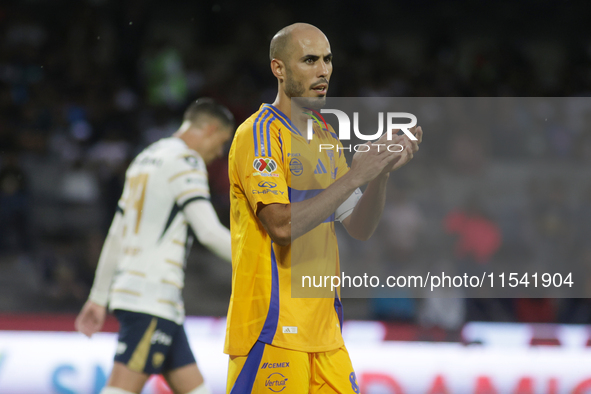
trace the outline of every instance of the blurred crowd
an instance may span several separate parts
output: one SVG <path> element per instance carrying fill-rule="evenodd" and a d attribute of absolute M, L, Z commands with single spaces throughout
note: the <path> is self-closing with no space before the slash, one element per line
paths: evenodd
<path fill-rule="evenodd" d="M 273 34 L 287 24 L 305 20 L 322 28 L 331 42 L 335 62 L 329 95 L 345 97 L 514 96 L 589 96 L 591 92 L 591 35 L 580 33 L 587 22 L 576 2 L 546 2 L 531 11 L 527 2 L 498 1 L 493 12 L 482 2 L 376 2 L 372 12 L 354 1 L 317 3 L 315 10 L 276 3 L 216 1 L 179 2 L 129 0 L 27 1 L 0 4 L 0 305 L 0 311 L 77 311 L 86 299 L 102 243 L 120 195 L 127 164 L 145 146 L 177 130 L 185 105 L 200 96 L 211 96 L 229 107 L 240 123 L 264 102 L 273 102 L 277 86 L 269 70 L 268 45 Z M 542 134 L 528 135 L 517 130 L 487 130 L 467 135 L 453 132 L 425 137 L 425 145 L 412 164 L 393 177 L 381 229 L 370 243 L 341 242 L 344 267 L 371 253 L 383 271 L 408 269 L 416 259 L 427 259 L 443 266 L 468 259 L 482 261 L 531 261 L 542 266 L 562 259 L 591 266 L 591 183 L 580 173 L 591 164 L 591 112 L 584 114 L 580 133 L 558 126 Z M 591 323 L 591 304 L 585 299 L 511 299 L 467 300 L 453 291 L 444 298 L 422 299 L 409 298 L 356 300 L 347 311 L 349 318 L 376 318 L 456 329 L 467 320 Z M 230 289 L 230 270 L 197 245 L 189 261 L 185 295 L 188 314 L 225 315 Z M 213 203 L 227 225 L 229 201 L 226 161 L 221 158 L 209 167 Z M 569 31 L 544 22 L 545 18 L 560 18 Z M 498 181 L 507 174 L 516 185 L 504 186 Z M 487 22 L 472 16 L 487 13 Z M 444 144 L 446 154 L 435 148 Z"/>

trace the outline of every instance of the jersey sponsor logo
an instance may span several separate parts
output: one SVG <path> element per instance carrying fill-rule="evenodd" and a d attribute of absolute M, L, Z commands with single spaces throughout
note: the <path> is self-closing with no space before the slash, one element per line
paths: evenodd
<path fill-rule="evenodd" d="M 188 155 L 189 156 L 185 156 L 184 159 L 191 167 L 197 168 L 199 167 L 199 163 L 198 159 L 194 156 Z"/>
<path fill-rule="evenodd" d="M 270 369 L 281 368 L 285 368 L 289 367 L 290 362 L 282 362 L 278 363 L 263 363 L 261 369 Z"/>
<path fill-rule="evenodd" d="M 145 157 L 136 164 L 141 165 L 150 165 L 161 166 L 162 164 L 162 159 L 150 157 Z"/>
<path fill-rule="evenodd" d="M 153 334 L 151 340 L 151 344 L 155 344 L 157 343 L 162 344 L 166 346 L 170 346 L 172 342 L 172 338 L 171 336 L 166 334 L 160 330 L 156 330 Z"/>
<path fill-rule="evenodd" d="M 279 392 L 283 391 L 286 387 L 286 383 L 288 379 L 283 375 L 280 373 L 272 373 L 272 374 L 268 376 L 265 382 L 265 387 L 267 387 L 270 391 L 275 392 Z"/>
<path fill-rule="evenodd" d="M 272 189 L 276 187 L 277 186 L 276 183 L 268 181 L 262 181 L 258 183 L 258 185 L 259 187 Z"/>
<path fill-rule="evenodd" d="M 190 184 L 200 184 L 204 185 L 209 184 L 202 178 L 187 178 L 185 182 L 185 183 Z"/>
<path fill-rule="evenodd" d="M 254 162 L 253 160 L 253 165 L 254 169 L 261 173 L 273 173 L 277 168 L 277 164 L 274 159 L 268 158 L 255 158 Z"/>
<path fill-rule="evenodd" d="M 264 194 L 262 195 L 268 194 L 279 195 L 283 195 L 284 193 L 284 191 L 276 190 L 265 189 L 263 190 L 254 190 L 253 189 L 252 194 Z"/>
<path fill-rule="evenodd" d="M 297 334 L 298 330 L 298 327 L 296 326 L 283 326 L 283 333 L 293 334 Z"/>
<path fill-rule="evenodd" d="M 303 166 L 300 160 L 296 158 L 292 158 L 290 161 L 289 165 L 290 171 L 294 176 L 300 176 L 303 172 Z"/>
<path fill-rule="evenodd" d="M 356 376 L 354 372 L 352 372 L 349 377 L 349 378 L 353 392 L 357 393 L 358 394 L 360 391 L 357 381 Z"/>
<path fill-rule="evenodd" d="M 320 159 L 318 159 L 318 162 L 314 172 L 314 174 L 326 174 L 327 172 L 326 168 L 325 167 Z"/>
<path fill-rule="evenodd" d="M 287 157 L 298 157 L 302 155 L 299 153 L 291 153 L 291 152 L 287 154 Z"/>

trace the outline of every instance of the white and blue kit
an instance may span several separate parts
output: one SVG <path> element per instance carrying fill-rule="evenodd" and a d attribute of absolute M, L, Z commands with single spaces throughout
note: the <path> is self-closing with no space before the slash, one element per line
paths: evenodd
<path fill-rule="evenodd" d="M 139 372 L 153 373 L 176 368 L 195 362 L 187 341 L 182 325 L 185 315 L 181 291 L 184 285 L 184 270 L 187 254 L 191 247 L 194 233 L 202 244 L 227 261 L 231 260 L 230 236 L 228 229 L 221 225 L 211 204 L 206 166 L 199 154 L 191 149 L 179 138 L 173 137 L 163 139 L 149 146 L 136 157 L 127 170 L 123 193 L 100 258 L 92 290 L 89 299 L 100 305 L 108 305 L 110 310 L 114 310 L 121 324 L 116 360 Z"/>

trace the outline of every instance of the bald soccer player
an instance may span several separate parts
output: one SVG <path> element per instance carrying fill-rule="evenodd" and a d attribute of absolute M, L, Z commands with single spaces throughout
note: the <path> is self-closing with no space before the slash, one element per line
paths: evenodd
<path fill-rule="evenodd" d="M 278 82 L 278 94 L 273 104 L 264 104 L 237 129 L 229 155 L 229 174 L 231 185 L 231 227 L 233 272 L 232 293 L 228 314 L 225 353 L 230 355 L 227 388 L 227 393 L 358 393 L 359 389 L 353 368 L 341 334 L 342 310 L 338 293 L 332 298 L 291 298 L 292 253 L 312 259 L 316 266 L 338 267 L 338 252 L 333 221 L 340 221 L 354 238 L 366 241 L 374 232 L 384 207 L 386 184 L 390 173 L 407 163 L 418 149 L 422 136 L 421 128 L 412 129 L 418 141 L 395 135 L 391 142 L 401 144 L 405 149 L 397 153 L 377 149 L 377 144 L 367 143 L 369 152 L 355 153 L 350 170 L 343 155 L 292 150 L 292 143 L 304 148 L 326 143 L 338 144 L 331 130 L 315 126 L 313 139 L 309 142 L 295 125 L 300 124 L 301 111 L 292 114 L 292 98 L 304 97 L 313 105 L 321 107 L 326 97 L 332 72 L 332 55 L 328 39 L 319 29 L 311 25 L 298 23 L 282 29 L 272 38 L 270 50 L 271 69 Z M 296 175 L 300 189 L 292 187 L 292 178 Z M 369 184 L 363 194 L 357 189 L 364 184 Z M 291 245 L 302 240 L 305 247 Z"/>

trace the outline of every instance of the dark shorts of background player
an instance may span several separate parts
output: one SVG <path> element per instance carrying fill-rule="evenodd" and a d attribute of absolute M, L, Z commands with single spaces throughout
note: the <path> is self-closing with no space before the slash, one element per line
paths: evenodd
<path fill-rule="evenodd" d="M 170 371 L 196 362 L 192 352 L 183 326 L 169 320 L 147 314 L 121 310 L 115 310 L 114 313 L 118 320 L 120 325 L 116 355 L 113 360 L 125 364 L 130 370 L 150 375 Z"/>

